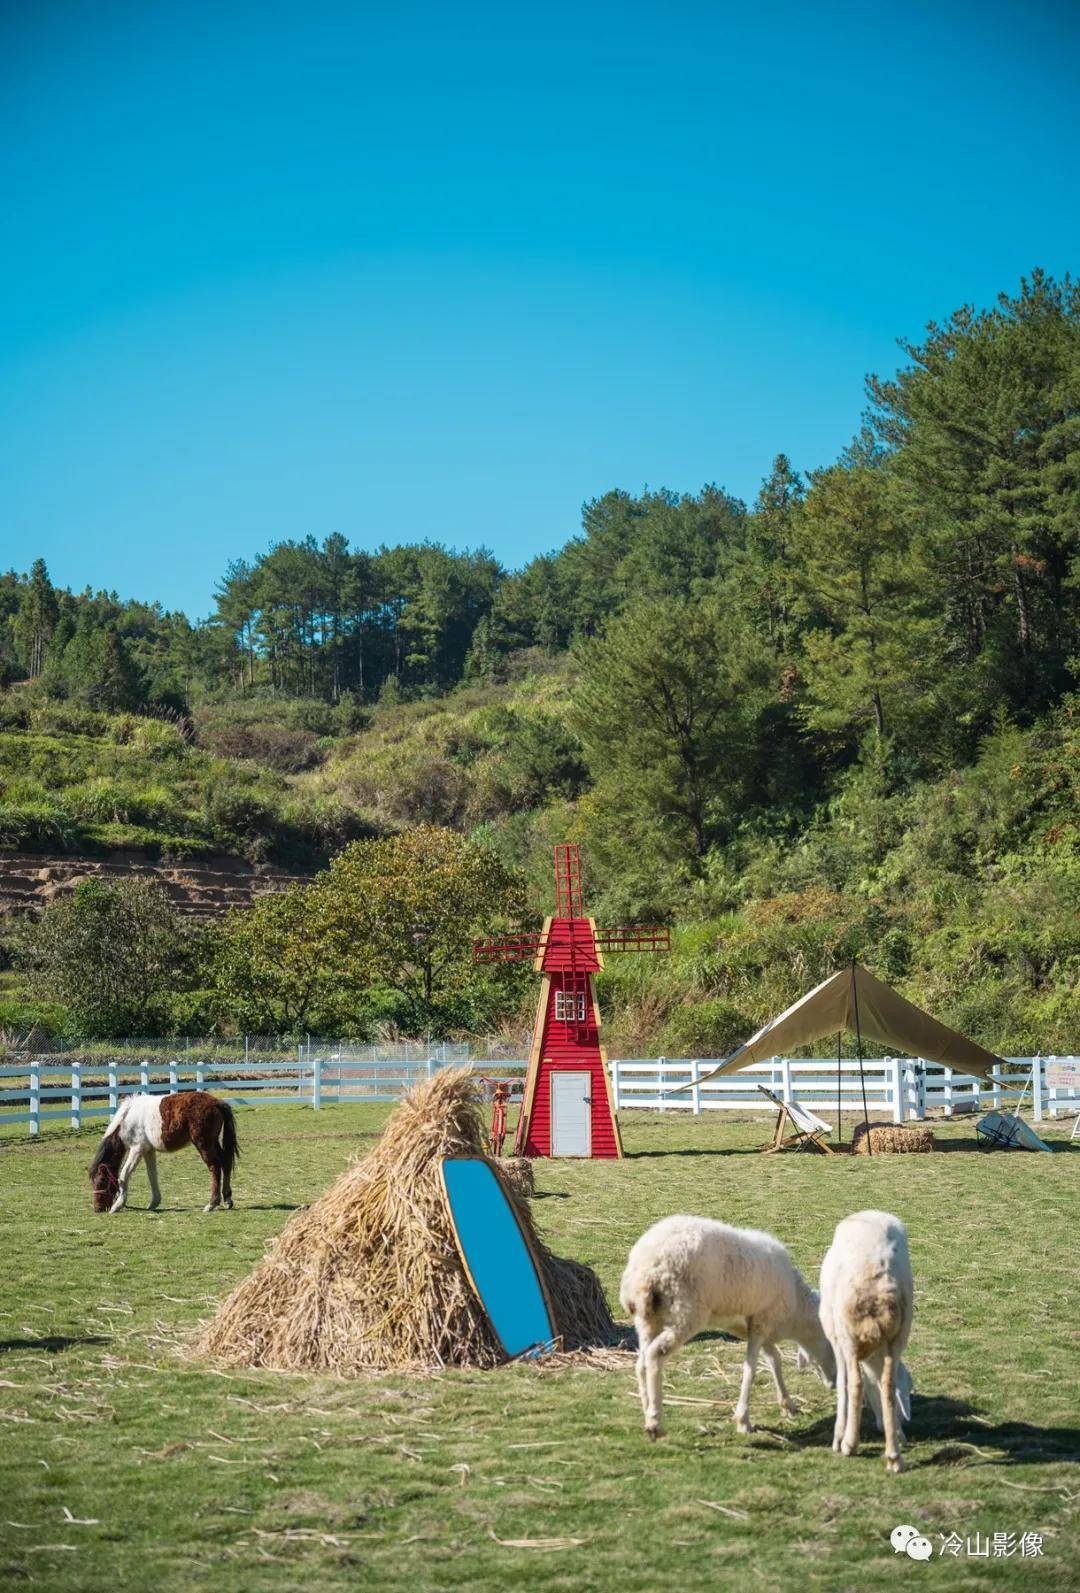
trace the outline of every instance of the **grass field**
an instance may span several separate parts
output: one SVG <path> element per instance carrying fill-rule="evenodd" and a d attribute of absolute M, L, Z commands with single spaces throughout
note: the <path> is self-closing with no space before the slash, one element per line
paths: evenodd
<path fill-rule="evenodd" d="M 766 1122 L 626 1113 L 623 1164 L 539 1163 L 536 1219 L 556 1250 L 594 1265 L 612 1301 L 629 1245 L 655 1217 L 684 1209 L 775 1230 L 814 1279 L 837 1218 L 865 1205 L 898 1211 L 909 1226 L 918 1295 L 909 1362 L 917 1385 L 905 1475 L 886 1479 L 877 1436 L 846 1462 L 831 1453 L 831 1394 L 809 1374 L 790 1378 L 803 1413 L 783 1422 L 762 1369 L 751 1408 L 760 1430 L 741 1438 L 731 1423 L 741 1348 L 717 1337 L 700 1339 L 677 1356 L 668 1373 L 667 1438 L 647 1446 L 629 1357 L 620 1371 L 524 1369 L 344 1382 L 298 1375 L 215 1371 L 192 1360 L 186 1346 L 200 1317 L 251 1267 L 297 1205 L 312 1200 L 379 1131 L 384 1107 L 243 1110 L 236 1211 L 205 1217 L 206 1173 L 190 1151 L 162 1161 L 163 1209 L 151 1216 L 142 1172 L 122 1216 L 93 1217 L 85 1173 L 95 1135 L 54 1133 L 38 1142 L 0 1140 L 0 1581 L 55 1590 L 82 1589 L 504 1588 L 855 1587 L 928 1584 L 1005 1587 L 1080 1586 L 1075 1529 L 1080 1493 L 1075 1234 L 1080 1156 L 1055 1129 L 1056 1156 L 975 1154 L 971 1122 L 942 1131 L 952 1153 L 906 1158 L 755 1157 Z M 941 1557 L 942 1534 L 1041 1533 L 1041 1557 Z M 929 1565 L 892 1555 L 889 1531 L 911 1523 L 935 1546 Z"/>

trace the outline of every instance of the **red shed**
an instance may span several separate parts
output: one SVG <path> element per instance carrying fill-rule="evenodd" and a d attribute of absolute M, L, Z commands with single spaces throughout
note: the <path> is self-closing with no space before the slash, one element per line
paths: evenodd
<path fill-rule="evenodd" d="M 670 932 L 663 928 L 630 928 L 599 932 L 593 919 L 583 914 L 579 848 L 566 845 L 555 848 L 556 914 L 546 919 L 541 934 L 480 943 L 474 948 L 477 961 L 533 960 L 541 985 L 522 1106 L 515 1141 L 515 1154 L 531 1156 L 622 1157 L 622 1147 L 600 1032 L 600 1019 L 593 978 L 603 968 L 603 951 L 670 950 Z"/>

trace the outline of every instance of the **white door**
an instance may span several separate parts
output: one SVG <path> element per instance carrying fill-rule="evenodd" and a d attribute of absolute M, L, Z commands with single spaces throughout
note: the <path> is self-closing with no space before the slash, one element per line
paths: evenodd
<path fill-rule="evenodd" d="M 586 1071 L 556 1071 L 551 1074 L 552 1156 L 589 1157 L 591 1153 L 591 1074 Z"/>

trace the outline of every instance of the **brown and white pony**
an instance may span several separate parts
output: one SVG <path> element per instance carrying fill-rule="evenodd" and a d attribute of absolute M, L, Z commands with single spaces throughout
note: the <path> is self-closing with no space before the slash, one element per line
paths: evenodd
<path fill-rule="evenodd" d="M 141 1093 L 126 1097 L 110 1121 L 90 1168 L 94 1212 L 118 1212 L 125 1205 L 129 1180 L 141 1160 L 145 1160 L 151 1187 L 150 1211 L 157 1209 L 161 1199 L 156 1166 L 157 1151 L 172 1152 L 193 1144 L 212 1173 L 211 1199 L 203 1210 L 210 1212 L 223 1202 L 226 1208 L 232 1209 L 231 1173 L 239 1152 L 232 1106 L 206 1092 L 195 1090 L 157 1096 Z"/>

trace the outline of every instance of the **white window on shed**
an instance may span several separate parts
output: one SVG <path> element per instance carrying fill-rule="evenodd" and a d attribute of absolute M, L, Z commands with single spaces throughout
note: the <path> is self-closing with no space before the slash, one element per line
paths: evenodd
<path fill-rule="evenodd" d="M 557 1021 L 585 1023 L 586 1018 L 586 997 L 584 992 L 571 992 L 559 990 L 555 995 L 555 1017 Z"/>

